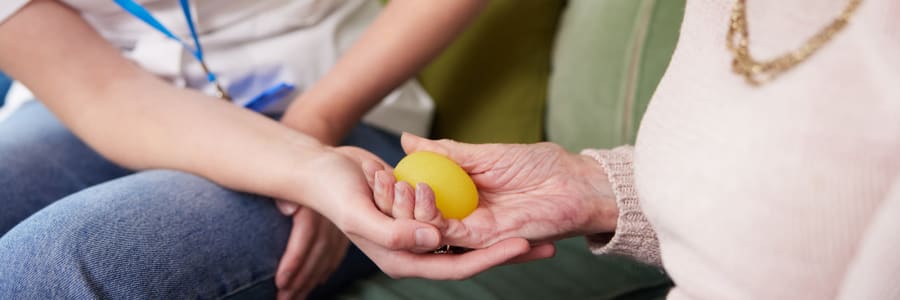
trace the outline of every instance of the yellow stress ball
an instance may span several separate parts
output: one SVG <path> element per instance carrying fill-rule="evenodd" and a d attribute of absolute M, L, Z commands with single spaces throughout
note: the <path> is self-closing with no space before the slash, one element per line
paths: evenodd
<path fill-rule="evenodd" d="M 474 183 L 465 171 L 456 163 L 443 155 L 431 152 L 416 152 L 406 156 L 399 162 L 394 170 L 394 175 L 398 181 L 404 181 L 415 187 L 417 183 L 427 183 L 434 192 L 436 206 L 445 219 L 463 219 L 476 209 L 478 201 L 478 194 Z"/>

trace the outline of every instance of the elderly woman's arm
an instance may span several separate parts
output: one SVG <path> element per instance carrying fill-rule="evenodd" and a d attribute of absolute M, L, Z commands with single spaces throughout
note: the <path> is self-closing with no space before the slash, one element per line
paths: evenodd
<path fill-rule="evenodd" d="M 622 146 L 611 150 L 600 150 L 590 149 L 582 151 L 582 155 L 587 155 L 600 163 L 606 173 L 616 199 L 618 210 L 617 226 L 614 232 L 587 235 L 588 244 L 595 254 L 613 254 L 630 256 L 647 263 L 659 266 L 661 263 L 659 253 L 659 245 L 655 231 L 644 215 L 640 203 L 634 183 L 633 170 L 633 146 Z"/>

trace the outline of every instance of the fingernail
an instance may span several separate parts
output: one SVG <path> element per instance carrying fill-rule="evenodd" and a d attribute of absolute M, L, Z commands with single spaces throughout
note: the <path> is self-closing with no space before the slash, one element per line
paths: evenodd
<path fill-rule="evenodd" d="M 401 199 L 403 194 L 401 190 L 404 187 L 402 186 L 406 183 L 402 182 L 399 181 L 394 184 L 394 194 L 395 202 L 397 199 Z"/>
<path fill-rule="evenodd" d="M 415 231 L 416 246 L 420 248 L 432 248 L 436 247 L 439 242 L 438 238 L 430 228 L 420 228 Z"/>
<path fill-rule="evenodd" d="M 293 205 L 286 208 L 286 214 L 288 215 L 292 215 L 296 213 L 299 207 L 295 205 Z"/>
<path fill-rule="evenodd" d="M 279 202 L 276 202 L 276 206 L 283 215 L 289 216 L 293 215 L 298 209 L 299 205 L 293 203 L 281 201 L 277 201 Z"/>
<path fill-rule="evenodd" d="M 362 164 L 363 171 L 367 178 L 373 178 L 378 168 L 378 167 L 375 163 L 368 161 L 367 161 Z"/>
<path fill-rule="evenodd" d="M 382 192 L 383 194 L 382 180 L 379 180 L 379 175 L 381 174 L 377 173 L 375 175 L 373 186 L 374 184 L 374 192 L 376 196 L 381 194 Z"/>
<path fill-rule="evenodd" d="M 425 189 L 427 186 L 427 184 L 420 182 L 416 184 L 416 186 L 415 193 L 417 198 L 424 198 L 425 196 Z"/>

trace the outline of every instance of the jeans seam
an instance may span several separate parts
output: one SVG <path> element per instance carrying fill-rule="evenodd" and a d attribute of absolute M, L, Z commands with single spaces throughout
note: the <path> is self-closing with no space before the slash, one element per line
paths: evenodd
<path fill-rule="evenodd" d="M 264 276 L 259 279 L 243 285 L 233 290 L 216 299 L 226 299 L 238 293 L 246 290 L 252 287 L 271 279 L 275 278 L 275 273 L 269 274 L 271 275 Z"/>

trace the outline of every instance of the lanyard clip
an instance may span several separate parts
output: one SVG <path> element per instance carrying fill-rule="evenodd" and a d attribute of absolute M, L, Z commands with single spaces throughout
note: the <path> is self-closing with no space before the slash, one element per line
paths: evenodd
<path fill-rule="evenodd" d="M 204 60 L 199 60 L 201 66 L 205 73 L 210 77 L 213 77 L 209 81 L 215 85 L 216 91 L 217 96 L 222 99 L 228 101 L 232 100 L 230 96 L 227 92 L 221 85 L 219 82 L 210 71 Z"/>

